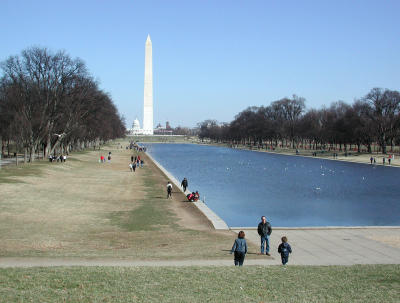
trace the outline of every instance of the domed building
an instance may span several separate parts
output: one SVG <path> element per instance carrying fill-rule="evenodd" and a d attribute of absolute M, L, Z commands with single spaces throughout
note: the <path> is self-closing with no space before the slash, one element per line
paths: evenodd
<path fill-rule="evenodd" d="M 136 118 L 133 122 L 131 132 L 130 130 L 132 136 L 133 135 L 137 135 L 142 134 L 142 130 L 140 128 L 140 123 L 138 119 Z"/>

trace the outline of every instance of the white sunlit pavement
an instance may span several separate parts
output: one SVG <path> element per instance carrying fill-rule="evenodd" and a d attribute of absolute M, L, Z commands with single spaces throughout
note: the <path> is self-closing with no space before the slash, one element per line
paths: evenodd
<path fill-rule="evenodd" d="M 286 228 L 273 228 L 270 240 L 270 253 L 274 260 L 265 258 L 265 264 L 280 264 L 280 256 L 277 251 L 278 246 L 281 242 L 281 237 L 286 236 L 292 248 L 293 252 L 289 257 L 289 265 L 343 265 L 366 264 L 400 264 L 400 227 L 387 227 L 333 228 L 300 228 L 296 229 Z M 235 227 L 231 230 L 237 233 L 241 230 L 245 231 L 247 241 L 250 241 L 260 247 L 260 239 L 255 228 L 245 228 Z M 386 239 L 390 244 L 391 239 L 397 242 L 397 248 L 394 242 L 390 245 L 373 239 Z"/>

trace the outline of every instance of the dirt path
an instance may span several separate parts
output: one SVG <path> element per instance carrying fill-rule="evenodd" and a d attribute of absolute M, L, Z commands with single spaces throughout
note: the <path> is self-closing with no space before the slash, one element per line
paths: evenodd
<path fill-rule="evenodd" d="M 128 267 L 165 267 L 170 266 L 174 267 L 185 266 L 233 266 L 233 257 L 227 257 L 230 259 L 219 260 L 221 259 L 199 260 L 184 260 L 180 261 L 178 260 L 146 261 L 129 260 L 107 259 L 72 259 L 64 258 L 60 259 L 38 258 L 0 258 L 0 268 L 5 268 L 18 267 L 22 268 L 33 267 L 45 267 L 68 266 L 105 266 Z M 276 262 L 272 259 L 263 258 L 258 260 L 252 259 L 245 259 L 245 265 L 257 265 L 262 266 L 271 265 L 275 265 Z"/>

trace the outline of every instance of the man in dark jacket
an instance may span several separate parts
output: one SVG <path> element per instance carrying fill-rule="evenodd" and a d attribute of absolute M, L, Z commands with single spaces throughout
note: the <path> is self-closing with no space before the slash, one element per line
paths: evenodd
<path fill-rule="evenodd" d="M 188 186 L 188 182 L 186 178 L 185 177 L 181 183 L 182 188 L 183 186 L 183 192 L 185 193 Z"/>
<path fill-rule="evenodd" d="M 258 228 L 258 234 L 260 235 L 261 241 L 261 254 L 264 254 L 264 245 L 265 247 L 265 251 L 266 255 L 270 256 L 269 251 L 270 247 L 269 246 L 269 238 L 272 231 L 271 224 L 268 222 L 267 221 L 265 216 L 262 216 L 261 219 L 262 221 L 259 223 Z"/>

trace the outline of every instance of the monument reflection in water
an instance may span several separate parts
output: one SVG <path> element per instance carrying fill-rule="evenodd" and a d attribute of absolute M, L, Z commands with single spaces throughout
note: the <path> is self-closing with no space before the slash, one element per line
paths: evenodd
<path fill-rule="evenodd" d="M 144 144 L 154 158 L 179 180 L 187 176 L 190 190 L 198 190 L 202 198 L 205 197 L 207 205 L 221 217 L 230 226 L 239 226 L 252 227 L 257 225 L 261 215 L 265 215 L 274 226 L 337 226 L 400 225 L 400 168 L 386 167 L 302 157 L 238 150 L 227 148 L 187 144 Z"/>

